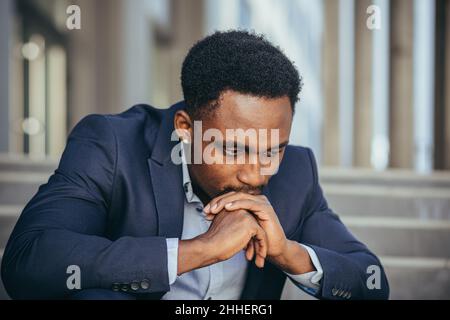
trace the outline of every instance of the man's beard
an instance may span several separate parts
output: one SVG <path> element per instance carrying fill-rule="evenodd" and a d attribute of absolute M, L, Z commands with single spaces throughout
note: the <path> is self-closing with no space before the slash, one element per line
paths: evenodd
<path fill-rule="evenodd" d="M 250 187 L 246 186 L 240 187 L 232 187 L 230 186 L 226 187 L 215 196 L 214 198 L 233 191 L 236 192 L 241 192 L 250 194 L 254 195 L 258 195 L 262 194 L 262 191 L 264 186 L 262 184 L 261 186 L 255 187 Z"/>

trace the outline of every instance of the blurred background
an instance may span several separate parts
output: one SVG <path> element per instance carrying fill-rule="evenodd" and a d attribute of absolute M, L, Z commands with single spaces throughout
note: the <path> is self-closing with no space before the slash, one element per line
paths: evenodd
<path fill-rule="evenodd" d="M 450 149 L 450 0 L 161 0 L 1 0 L 0 5 L 0 258 L 12 228 L 23 207 L 56 167 L 70 129 L 84 116 L 91 113 L 118 113 L 140 102 L 164 108 L 182 99 L 179 75 L 182 60 L 193 43 L 215 30 L 248 29 L 264 34 L 294 61 L 304 79 L 304 87 L 294 120 L 291 142 L 312 147 L 320 166 L 320 179 L 330 205 L 357 237 L 366 243 L 382 260 L 391 284 L 391 299 L 450 299 Z M 310 299 L 287 280 L 283 299 Z M 67 25 L 78 11 L 70 9 L 71 4 L 79 7 L 80 29 L 71 29 Z M 8 298 L 0 282 L 0 299 Z"/>

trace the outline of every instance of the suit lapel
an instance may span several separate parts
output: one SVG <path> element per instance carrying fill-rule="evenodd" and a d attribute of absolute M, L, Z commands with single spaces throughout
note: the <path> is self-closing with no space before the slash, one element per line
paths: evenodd
<path fill-rule="evenodd" d="M 151 174 L 154 195 L 158 218 L 158 236 L 181 238 L 182 233 L 184 205 L 183 198 L 184 192 L 182 188 L 182 174 L 180 165 L 168 164 L 161 165 L 152 159 L 148 159 L 148 163 Z"/>
<path fill-rule="evenodd" d="M 147 159 L 150 172 L 158 218 L 158 236 L 181 238 L 182 234 L 184 210 L 184 193 L 182 183 L 182 170 L 181 165 L 174 164 L 170 156 L 173 148 L 178 141 L 171 141 L 171 135 L 174 129 L 173 122 L 175 112 L 184 107 L 184 103 L 182 102 L 173 106 L 168 110 L 161 111 L 163 115 L 159 129 L 152 150 L 151 158 Z"/>

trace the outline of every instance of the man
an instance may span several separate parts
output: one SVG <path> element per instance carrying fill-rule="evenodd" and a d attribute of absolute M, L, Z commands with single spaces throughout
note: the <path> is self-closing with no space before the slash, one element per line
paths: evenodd
<path fill-rule="evenodd" d="M 146 105 L 138 105 L 118 115 L 89 115 L 72 130 L 57 170 L 26 206 L 10 238 L 3 258 L 2 275 L 5 286 L 11 298 L 140 299 L 279 299 L 287 276 L 300 288 L 321 299 L 386 299 L 390 290 L 379 260 L 364 245 L 353 237 L 328 206 L 319 185 L 316 165 L 311 149 L 288 145 L 295 104 L 301 89 L 301 79 L 295 67 L 280 50 L 260 36 L 241 31 L 217 32 L 197 43 L 189 52 L 183 64 L 181 80 L 185 100 L 166 110 L 159 110 Z M 367 268 L 373 265 L 380 267 L 380 287 L 370 290 L 367 285 Z M 78 271 L 79 283 L 73 278 L 70 270 Z M 230 130 L 236 130 L 246 135 L 230 134 Z"/>

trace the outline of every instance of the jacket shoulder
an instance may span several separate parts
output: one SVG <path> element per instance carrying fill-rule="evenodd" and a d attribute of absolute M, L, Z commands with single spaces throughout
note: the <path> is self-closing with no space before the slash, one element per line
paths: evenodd
<path fill-rule="evenodd" d="M 313 171 L 317 171 L 316 159 L 313 152 L 311 148 L 307 147 L 301 146 L 288 145 L 285 152 L 285 155 L 283 159 L 284 164 L 291 169 L 308 168 Z M 296 168 L 292 168 L 293 165 Z"/>
<path fill-rule="evenodd" d="M 120 113 L 114 114 L 105 114 L 104 116 L 110 123 L 115 129 L 123 129 L 128 127 L 143 126 L 159 126 L 163 117 L 165 112 L 167 112 L 167 109 L 159 109 L 147 104 L 138 104 Z"/>
<path fill-rule="evenodd" d="M 318 175 L 316 161 L 312 150 L 308 147 L 288 145 L 286 148 L 285 153 L 277 174 L 273 178 L 278 181 L 283 180 L 286 185 L 297 186 L 302 185 L 302 187 L 312 188 L 316 184 L 318 183 Z"/>

